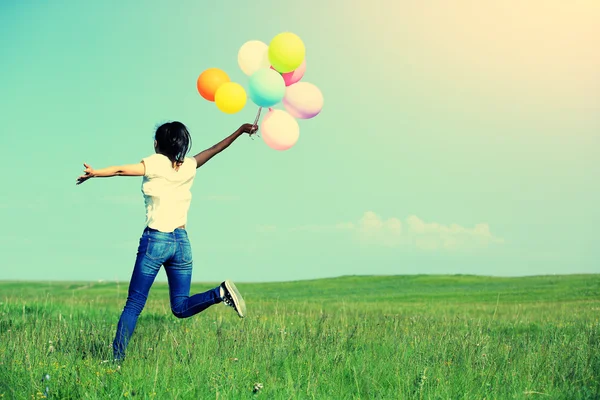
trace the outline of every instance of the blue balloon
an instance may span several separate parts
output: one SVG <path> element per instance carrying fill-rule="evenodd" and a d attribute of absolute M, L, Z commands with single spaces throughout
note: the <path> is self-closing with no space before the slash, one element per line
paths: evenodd
<path fill-rule="evenodd" d="M 250 98 L 257 106 L 266 108 L 271 107 L 280 102 L 284 98 L 286 89 L 285 82 L 281 74 L 274 70 L 269 68 L 261 68 L 252 75 L 249 80 L 249 88 L 248 93 Z"/>

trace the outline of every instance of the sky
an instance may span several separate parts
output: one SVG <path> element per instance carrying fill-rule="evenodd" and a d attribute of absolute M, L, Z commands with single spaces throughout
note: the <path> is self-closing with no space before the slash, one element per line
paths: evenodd
<path fill-rule="evenodd" d="M 501 276 L 584 273 L 600 273 L 600 247 L 597 243 L 600 214 L 600 7 L 598 0 L 467 1 L 309 0 L 291 3 L 271 0 L 202 2 L 196 1 L 29 1 L 0 1 L 0 146 L 1 150 L 0 231 L 0 280 L 129 280 L 145 218 L 140 177 L 97 179 L 75 186 L 85 161 L 95 168 L 134 163 L 153 153 L 153 130 L 162 122 L 177 120 L 186 124 L 192 135 L 192 156 L 224 138 L 244 122 L 252 122 L 258 108 L 249 101 L 239 114 L 227 115 L 197 94 L 196 79 L 207 68 L 218 67 L 247 89 L 248 80 L 237 64 L 237 52 L 245 42 L 258 39 L 268 44 L 275 35 L 289 30 L 305 42 L 307 68 L 303 80 L 319 86 L 326 102 L 320 116 L 300 122 L 300 138 L 294 147 L 281 153 L 245 136 L 198 170 L 187 227 L 194 254 L 194 281 L 278 281 L 367 274 L 471 274 Z"/>

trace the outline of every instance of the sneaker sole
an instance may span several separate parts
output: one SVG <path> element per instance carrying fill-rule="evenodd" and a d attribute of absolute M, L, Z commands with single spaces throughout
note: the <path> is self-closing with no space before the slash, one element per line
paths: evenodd
<path fill-rule="evenodd" d="M 226 280 L 225 285 L 230 294 L 235 305 L 236 312 L 237 312 L 240 318 L 244 318 L 246 313 L 246 307 L 245 302 L 242 296 L 233 282 Z"/>

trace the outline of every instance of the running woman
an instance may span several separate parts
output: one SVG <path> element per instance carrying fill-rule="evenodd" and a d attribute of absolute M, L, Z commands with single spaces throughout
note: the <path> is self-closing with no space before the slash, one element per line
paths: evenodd
<path fill-rule="evenodd" d="M 191 157 L 186 157 L 191 145 L 191 137 L 185 125 L 176 121 L 163 124 L 156 130 L 154 143 L 155 153 L 143 159 L 139 163 L 105 168 L 96 170 L 84 162 L 84 174 L 77 178 L 77 186 L 91 178 L 122 176 L 143 176 L 142 187 L 146 211 L 146 225 L 139 242 L 137 255 L 129 287 L 127 300 L 119 320 L 113 344 L 114 361 L 122 361 L 125 357 L 126 348 L 133 333 L 139 317 L 146 303 L 149 291 L 162 265 L 165 269 L 168 280 L 171 310 L 177 318 L 188 318 L 203 311 L 211 306 L 222 302 L 235 310 L 240 318 L 245 317 L 246 309 L 244 300 L 233 282 L 226 280 L 214 289 L 189 296 L 192 272 L 192 251 L 186 228 L 187 216 L 192 196 L 190 191 L 198 168 L 231 145 L 236 139 L 245 133 L 252 134 L 259 128 L 252 124 L 244 124 L 229 136 L 213 146 Z"/>

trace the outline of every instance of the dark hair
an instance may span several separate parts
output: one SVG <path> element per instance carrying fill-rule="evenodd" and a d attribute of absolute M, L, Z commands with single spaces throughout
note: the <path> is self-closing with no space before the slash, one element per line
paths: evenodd
<path fill-rule="evenodd" d="M 158 152 L 168 157 L 170 160 L 178 165 L 182 164 L 186 155 L 191 147 L 191 137 L 186 127 L 183 123 L 176 121 L 161 124 L 157 129 L 155 135 L 155 139 L 157 142 Z"/>

